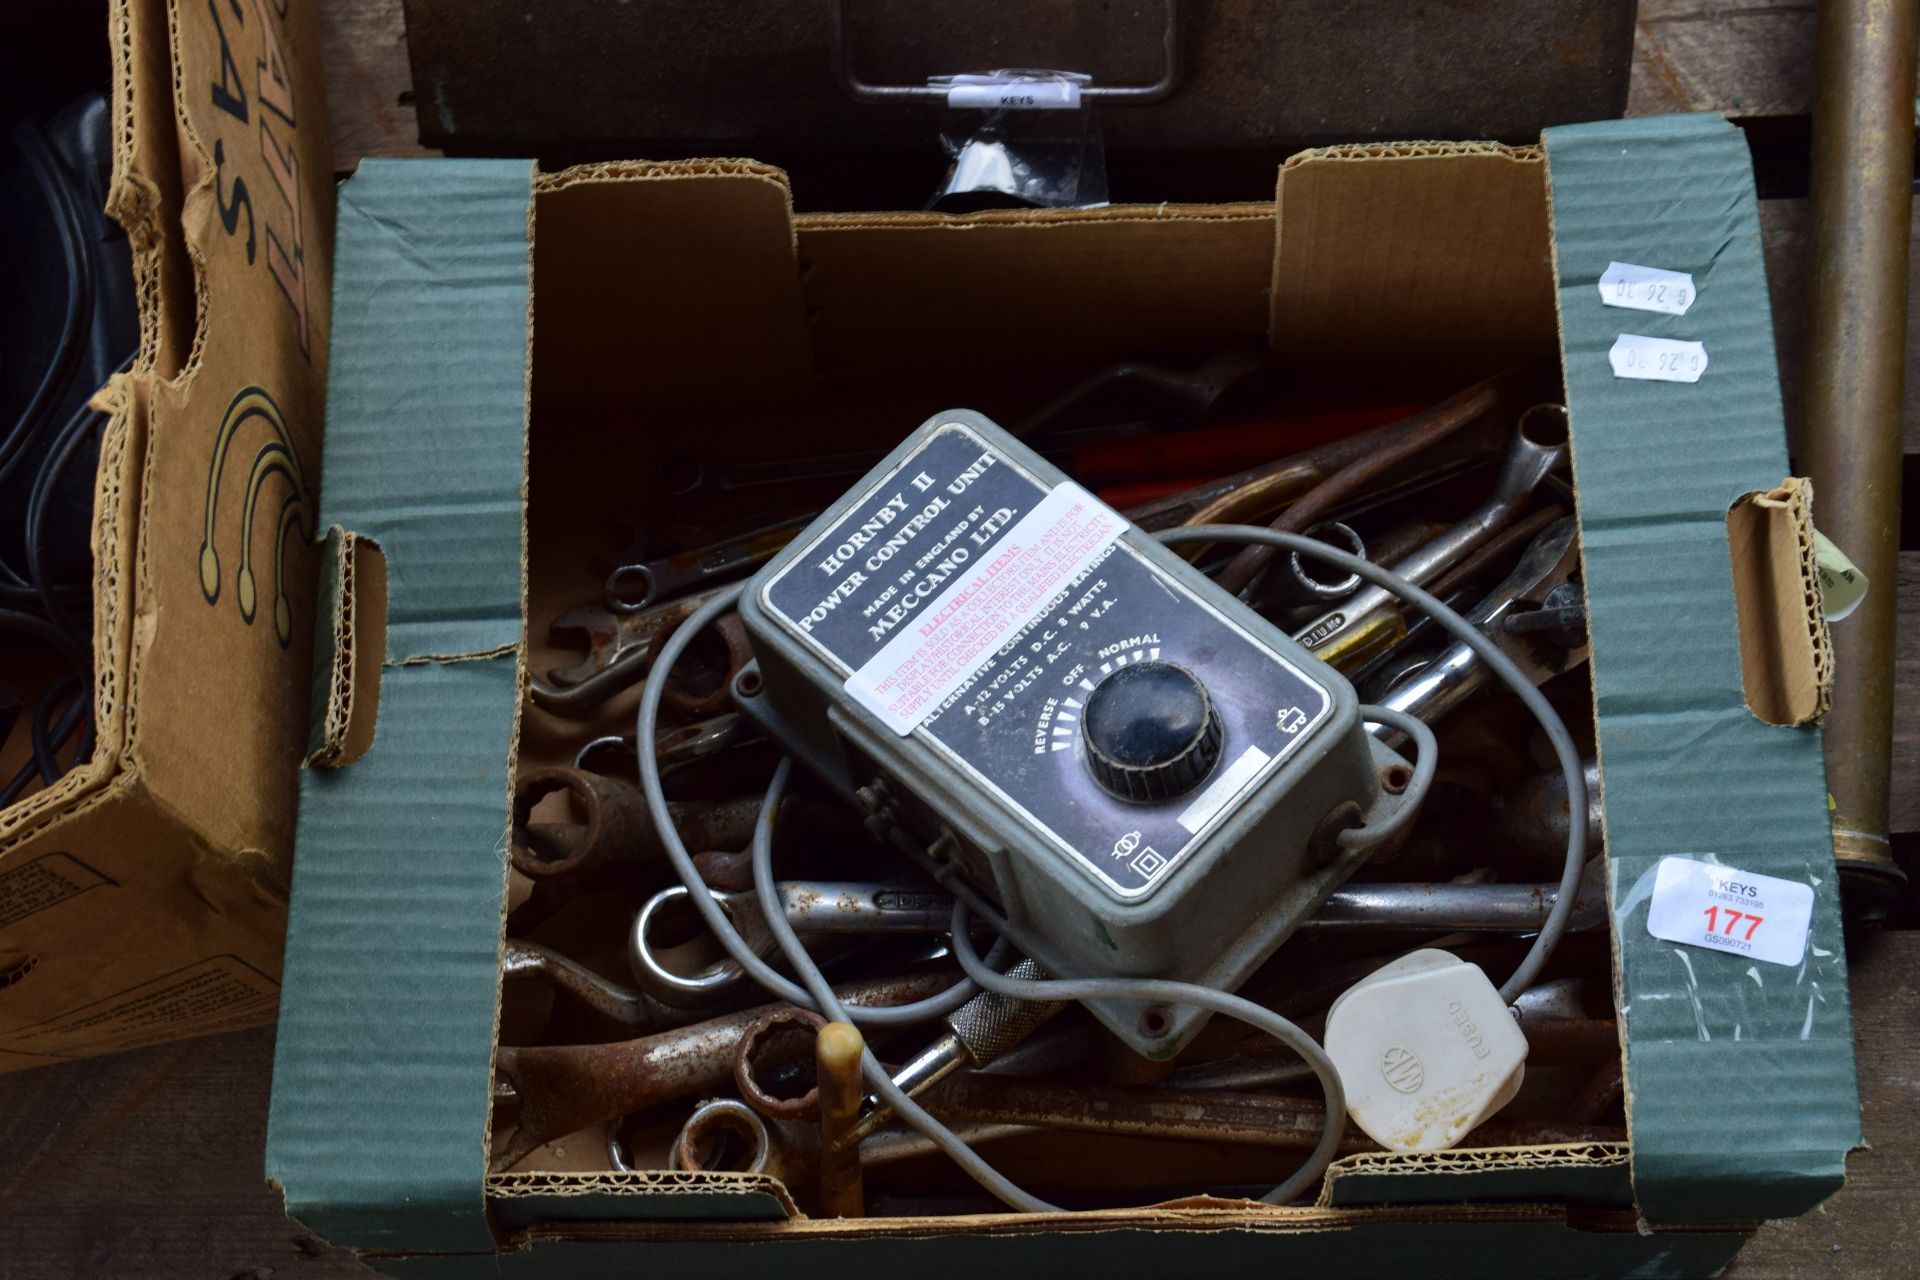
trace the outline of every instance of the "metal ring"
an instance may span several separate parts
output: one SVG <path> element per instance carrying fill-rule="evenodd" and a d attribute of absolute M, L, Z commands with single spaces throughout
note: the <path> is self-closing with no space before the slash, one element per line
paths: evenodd
<path fill-rule="evenodd" d="M 734 1099 L 716 1099 L 701 1103 L 689 1117 L 673 1144 L 670 1164 L 677 1171 L 761 1174 L 767 1170 L 771 1154 L 771 1141 L 765 1122 L 751 1107 Z M 742 1167 L 709 1169 L 699 1158 L 700 1141 L 711 1133 L 729 1132 L 747 1141 L 750 1156 Z"/>
<path fill-rule="evenodd" d="M 680 1008 L 696 1009 L 710 1005 L 724 998 L 744 974 L 742 970 L 730 957 L 723 957 L 693 975 L 679 973 L 667 967 L 655 953 L 649 935 L 655 919 L 663 911 L 678 906 L 690 907 L 690 893 L 685 885 L 672 885 L 652 895 L 641 907 L 635 918 L 630 935 L 629 960 L 635 981 L 643 990 L 664 1002 Z M 709 890 L 725 911 L 728 906 L 726 895 Z"/>
<path fill-rule="evenodd" d="M 1293 578 L 1300 588 L 1311 596 L 1330 601 L 1340 600 L 1352 594 L 1362 586 L 1362 578 L 1353 572 L 1337 583 L 1323 582 L 1308 571 L 1300 552 L 1289 553 Z M 1356 556 L 1366 557 L 1365 542 L 1353 528 L 1339 521 L 1324 521 L 1308 528 L 1304 535 L 1343 549 Z"/>
<path fill-rule="evenodd" d="M 637 612 L 647 608 L 654 603 L 658 590 L 653 571 L 645 563 L 620 566 L 609 574 L 604 587 L 604 595 L 609 608 L 619 612 Z M 631 597 L 622 587 L 623 581 L 629 578 L 638 578 L 644 588 L 638 598 Z"/>

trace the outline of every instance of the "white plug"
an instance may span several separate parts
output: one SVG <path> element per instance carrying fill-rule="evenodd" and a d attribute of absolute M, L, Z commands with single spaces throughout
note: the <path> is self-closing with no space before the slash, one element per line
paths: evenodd
<path fill-rule="evenodd" d="M 1451 1147 L 1515 1096 L 1523 1079 L 1527 1042 L 1497 990 L 1480 968 L 1441 950 L 1420 950 L 1389 964 L 1343 993 L 1329 1009 L 1324 1043 L 1345 1087 L 1349 1116 L 1376 1142 L 1396 1152 L 1438 1151 Z"/>

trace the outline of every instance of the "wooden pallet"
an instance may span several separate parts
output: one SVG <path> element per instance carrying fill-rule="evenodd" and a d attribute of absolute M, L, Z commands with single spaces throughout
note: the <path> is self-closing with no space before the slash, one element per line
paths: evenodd
<path fill-rule="evenodd" d="M 289 1222 L 260 1174 L 271 1063 L 271 1031 L 257 1031 L 0 1077 L 0 1273 L 30 1277 L 121 1275 L 232 1277 L 236 1280 L 329 1280 L 373 1274 L 344 1251 L 331 1249 Z M 1741 1279 L 1911 1275 L 1920 1245 L 1920 1217 L 1911 1210 L 1912 1188 L 1920 1182 L 1920 1088 L 1907 1047 L 1920 1037 L 1920 932 L 1896 931 L 1856 939 L 1849 952 L 1867 1147 L 1849 1161 L 1849 1184 L 1825 1209 L 1793 1221 L 1768 1224 L 1727 1273 Z M 1814 5 L 1768 0 L 1641 0 L 1629 114 L 1711 110 L 1792 124 L 1810 105 Z M 333 0 L 322 7 L 335 165 L 345 173 L 364 155 L 430 155 L 417 144 L 400 0 Z M 1894 826 L 1903 833 L 1920 831 L 1920 550 L 1903 554 L 1898 582 L 1874 587 L 1900 591 L 1901 633 Z M 1790 400 L 1798 375 L 1808 210 L 1805 200 L 1777 199 L 1761 204 L 1783 379 Z M 1909 324 L 1907 451 L 1920 453 L 1920 316 Z"/>

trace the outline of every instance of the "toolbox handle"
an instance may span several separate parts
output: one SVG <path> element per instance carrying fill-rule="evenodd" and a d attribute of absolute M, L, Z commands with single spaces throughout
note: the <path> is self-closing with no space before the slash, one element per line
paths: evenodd
<path fill-rule="evenodd" d="M 848 51 L 843 0 L 828 0 L 830 26 L 829 49 L 834 75 L 848 95 L 857 102 L 946 101 L 950 90 L 942 84 L 882 84 L 864 81 L 853 71 Z M 1163 0 L 1165 15 L 1163 34 L 1163 68 L 1160 77 L 1148 84 L 1104 85 L 1086 83 L 1079 88 L 1078 97 L 1116 105 L 1153 105 L 1164 101 L 1173 94 L 1181 76 L 1179 0 Z"/>

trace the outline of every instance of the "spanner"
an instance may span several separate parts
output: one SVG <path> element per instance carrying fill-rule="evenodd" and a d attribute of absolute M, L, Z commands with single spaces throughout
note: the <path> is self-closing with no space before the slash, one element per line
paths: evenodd
<path fill-rule="evenodd" d="M 874 883 L 787 880 L 778 886 L 788 921 L 799 934 L 943 933 L 951 923 L 952 900 L 939 890 Z M 681 1008 L 700 1008 L 723 1000 L 745 975 L 731 958 L 723 958 L 691 975 L 674 970 L 660 957 L 655 933 L 670 915 L 690 912 L 689 889 L 675 884 L 651 896 L 636 915 L 630 936 L 630 961 L 637 985 L 661 1001 Z M 756 955 L 772 954 L 777 944 L 752 892 L 708 890 Z"/>
<path fill-rule="evenodd" d="M 622 566 L 610 573 L 605 585 L 606 602 L 615 612 L 635 612 L 680 595 L 741 577 L 773 557 L 813 521 L 813 513 L 802 518 L 783 521 L 707 546 L 674 553 L 654 560 Z"/>
<path fill-rule="evenodd" d="M 576 637 L 584 641 L 588 656 L 581 662 L 549 669 L 545 679 L 556 690 L 573 690 L 599 677 L 634 651 L 645 653 L 656 636 L 696 610 L 724 588 L 716 587 L 641 610 L 616 610 L 601 601 L 589 601 L 561 613 L 548 626 L 549 637 L 558 643 Z"/>
<path fill-rule="evenodd" d="M 655 753 L 663 782 L 692 765 L 734 748 L 760 744 L 768 741 L 758 726 L 737 712 L 728 712 L 706 719 L 660 732 L 655 741 Z M 573 760 L 574 768 L 638 780 L 637 756 L 633 734 L 616 734 L 595 738 L 583 745 Z"/>
<path fill-rule="evenodd" d="M 1577 521 L 1568 516 L 1549 526 L 1536 537 L 1510 575 L 1466 616 L 1537 684 L 1585 662 L 1588 650 L 1584 627 L 1567 630 L 1571 607 L 1581 600 L 1572 578 L 1579 568 Z M 1387 689 L 1367 698 L 1370 702 L 1410 713 L 1431 724 L 1456 707 L 1487 683 L 1492 674 L 1473 649 L 1458 641 L 1418 668 L 1401 671 Z M 1392 746 L 1401 736 L 1387 726 L 1374 723 L 1369 730 Z M 1517 627 L 1507 625 L 1524 617 L 1530 623 Z M 1543 625 L 1531 625 L 1537 616 Z"/>
<path fill-rule="evenodd" d="M 1526 411 L 1511 442 L 1494 492 L 1482 505 L 1450 529 L 1391 566 L 1396 574 L 1417 586 L 1425 584 L 1458 559 L 1486 541 L 1518 515 L 1523 504 L 1546 477 L 1565 463 L 1569 453 L 1564 430 L 1564 407 L 1543 404 Z M 1392 630 L 1380 624 L 1398 615 L 1389 613 L 1397 597 L 1384 588 L 1369 584 L 1294 633 L 1294 638 L 1324 660 L 1349 669 L 1391 641 Z"/>

